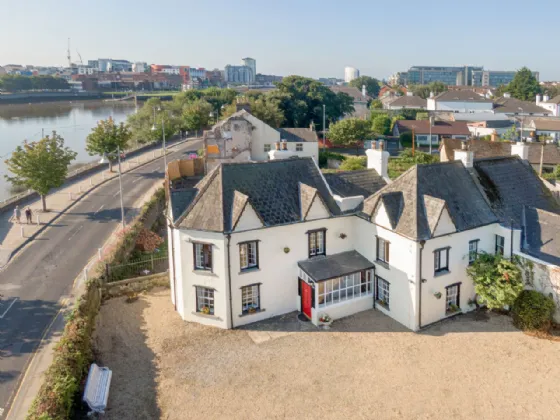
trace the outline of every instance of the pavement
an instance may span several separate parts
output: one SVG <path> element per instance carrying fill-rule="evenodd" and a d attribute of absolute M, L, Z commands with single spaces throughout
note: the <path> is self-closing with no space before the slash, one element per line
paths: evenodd
<path fill-rule="evenodd" d="M 70 307 L 77 294 L 73 288 L 75 280 L 91 258 L 120 224 L 121 216 L 118 176 L 104 182 L 102 174 L 95 174 L 88 178 L 64 187 L 47 197 L 47 207 L 53 211 L 46 213 L 39 213 L 40 201 L 30 206 L 40 218 L 40 225 L 17 225 L 5 220 L 12 215 L 1 214 L 0 248 L 12 258 L 0 273 L 0 420 L 10 412 L 10 418 L 19 419 L 25 417 L 26 409 L 40 383 L 40 372 L 44 371 L 52 358 L 51 349 L 64 324 L 63 315 L 66 308 Z M 123 199 L 126 218 L 136 214 L 148 192 L 164 178 L 163 162 L 161 158 L 148 162 L 154 155 L 150 152 L 130 159 L 122 170 L 130 170 L 122 176 Z M 183 157 L 201 147 L 201 139 L 192 139 L 184 143 L 170 146 L 167 157 L 169 161 Z M 10 405 L 15 395 L 18 395 L 18 412 L 10 411 Z M 87 195 L 79 192 L 94 188 Z"/>

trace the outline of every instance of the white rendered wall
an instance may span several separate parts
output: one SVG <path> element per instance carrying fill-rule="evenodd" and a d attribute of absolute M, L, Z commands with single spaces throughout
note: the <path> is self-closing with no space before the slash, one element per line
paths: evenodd
<path fill-rule="evenodd" d="M 435 110 L 441 111 L 462 112 L 493 112 L 493 103 L 489 102 L 479 102 L 457 101 L 451 101 L 447 102 L 441 101 L 435 101 Z"/>
<path fill-rule="evenodd" d="M 250 122 L 254 126 L 252 132 L 252 139 L 251 156 L 252 160 L 261 161 L 268 160 L 268 155 L 264 150 L 264 144 L 271 144 L 271 150 L 275 148 L 274 143 L 280 141 L 280 133 L 270 126 L 250 114 L 245 114 L 244 118 Z"/>

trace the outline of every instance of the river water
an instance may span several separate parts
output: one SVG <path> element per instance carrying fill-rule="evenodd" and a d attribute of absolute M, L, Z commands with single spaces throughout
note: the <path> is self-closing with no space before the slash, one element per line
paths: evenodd
<path fill-rule="evenodd" d="M 40 140 L 43 132 L 48 135 L 54 130 L 64 138 L 66 145 L 79 154 L 73 163 L 86 163 L 100 158 L 89 156 L 85 149 L 85 142 L 86 138 L 98 121 L 111 116 L 117 122 L 125 121 L 127 116 L 135 111 L 134 103 L 121 102 L 83 101 L 81 102 L 59 102 L 32 104 L 0 105 L 0 201 L 5 199 L 12 195 L 9 190 L 10 184 L 4 177 L 7 171 L 4 161 L 10 157 L 12 151 L 25 140 L 32 141 Z"/>

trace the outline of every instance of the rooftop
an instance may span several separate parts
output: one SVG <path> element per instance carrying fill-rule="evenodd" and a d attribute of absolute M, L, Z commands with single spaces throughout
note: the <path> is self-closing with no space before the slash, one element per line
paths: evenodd
<path fill-rule="evenodd" d="M 312 278 L 316 282 L 332 279 L 364 270 L 373 268 L 375 265 L 357 251 L 355 250 L 327 256 L 319 256 L 313 257 L 307 260 L 298 262 L 299 267 Z"/>
<path fill-rule="evenodd" d="M 349 86 L 330 86 L 329 88 L 336 93 L 344 93 L 352 97 L 355 102 L 366 102 L 373 99 L 367 95 L 363 96 L 361 90 L 355 87 Z"/>
<path fill-rule="evenodd" d="M 456 90 L 454 91 L 449 91 L 443 92 L 433 98 L 435 101 L 448 102 L 458 101 L 463 102 L 472 102 L 491 103 L 492 100 L 472 91 L 466 90 Z"/>
<path fill-rule="evenodd" d="M 455 135 L 470 136 L 470 132 L 466 122 L 462 121 L 435 121 L 431 129 L 432 134 L 437 135 L 449 135 L 447 136 Z M 430 134 L 430 122 L 427 120 L 401 120 L 396 122 L 400 133 L 414 130 L 416 134 Z"/>
<path fill-rule="evenodd" d="M 312 130 L 309 128 L 278 128 L 277 130 L 280 134 L 280 138 L 289 142 L 318 142 L 318 137 L 316 131 Z"/>
<path fill-rule="evenodd" d="M 407 95 L 399 97 L 390 103 L 390 106 L 401 107 L 406 107 L 427 108 L 427 100 L 422 98 L 418 96 L 408 96 Z"/>
<path fill-rule="evenodd" d="M 526 207 L 524 210 L 524 218 L 523 222 L 524 232 L 523 251 L 535 257 L 552 264 L 560 266 L 560 215 L 532 207 Z"/>
<path fill-rule="evenodd" d="M 494 113 L 504 113 L 517 114 L 521 113 L 530 114 L 541 114 L 552 115 L 552 112 L 546 109 L 536 105 L 535 103 L 526 101 L 519 100 L 515 98 L 508 98 L 502 97 L 494 100 Z M 521 107 L 522 111 L 519 109 Z"/>
<path fill-rule="evenodd" d="M 347 171 L 334 173 L 324 174 L 324 176 L 333 193 L 342 197 L 361 196 L 368 197 L 383 188 L 388 183 L 373 169 L 365 169 L 367 170 L 351 171 Z"/>

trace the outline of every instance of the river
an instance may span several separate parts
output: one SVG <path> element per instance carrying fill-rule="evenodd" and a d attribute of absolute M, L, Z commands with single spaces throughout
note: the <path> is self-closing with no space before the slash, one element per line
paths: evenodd
<path fill-rule="evenodd" d="M 79 154 L 73 163 L 86 163 L 100 158 L 89 156 L 85 149 L 85 141 L 87 136 L 98 121 L 110 117 L 118 122 L 125 121 L 127 116 L 135 111 L 134 104 L 127 102 L 79 101 L 75 102 L 58 102 L 31 104 L 0 105 L 0 202 L 12 195 L 10 191 L 10 183 L 6 181 L 4 175 L 8 173 L 4 160 L 10 157 L 12 151 L 25 140 L 36 141 L 41 139 L 42 132 L 49 134 L 54 130 L 64 138 L 66 145 Z"/>

